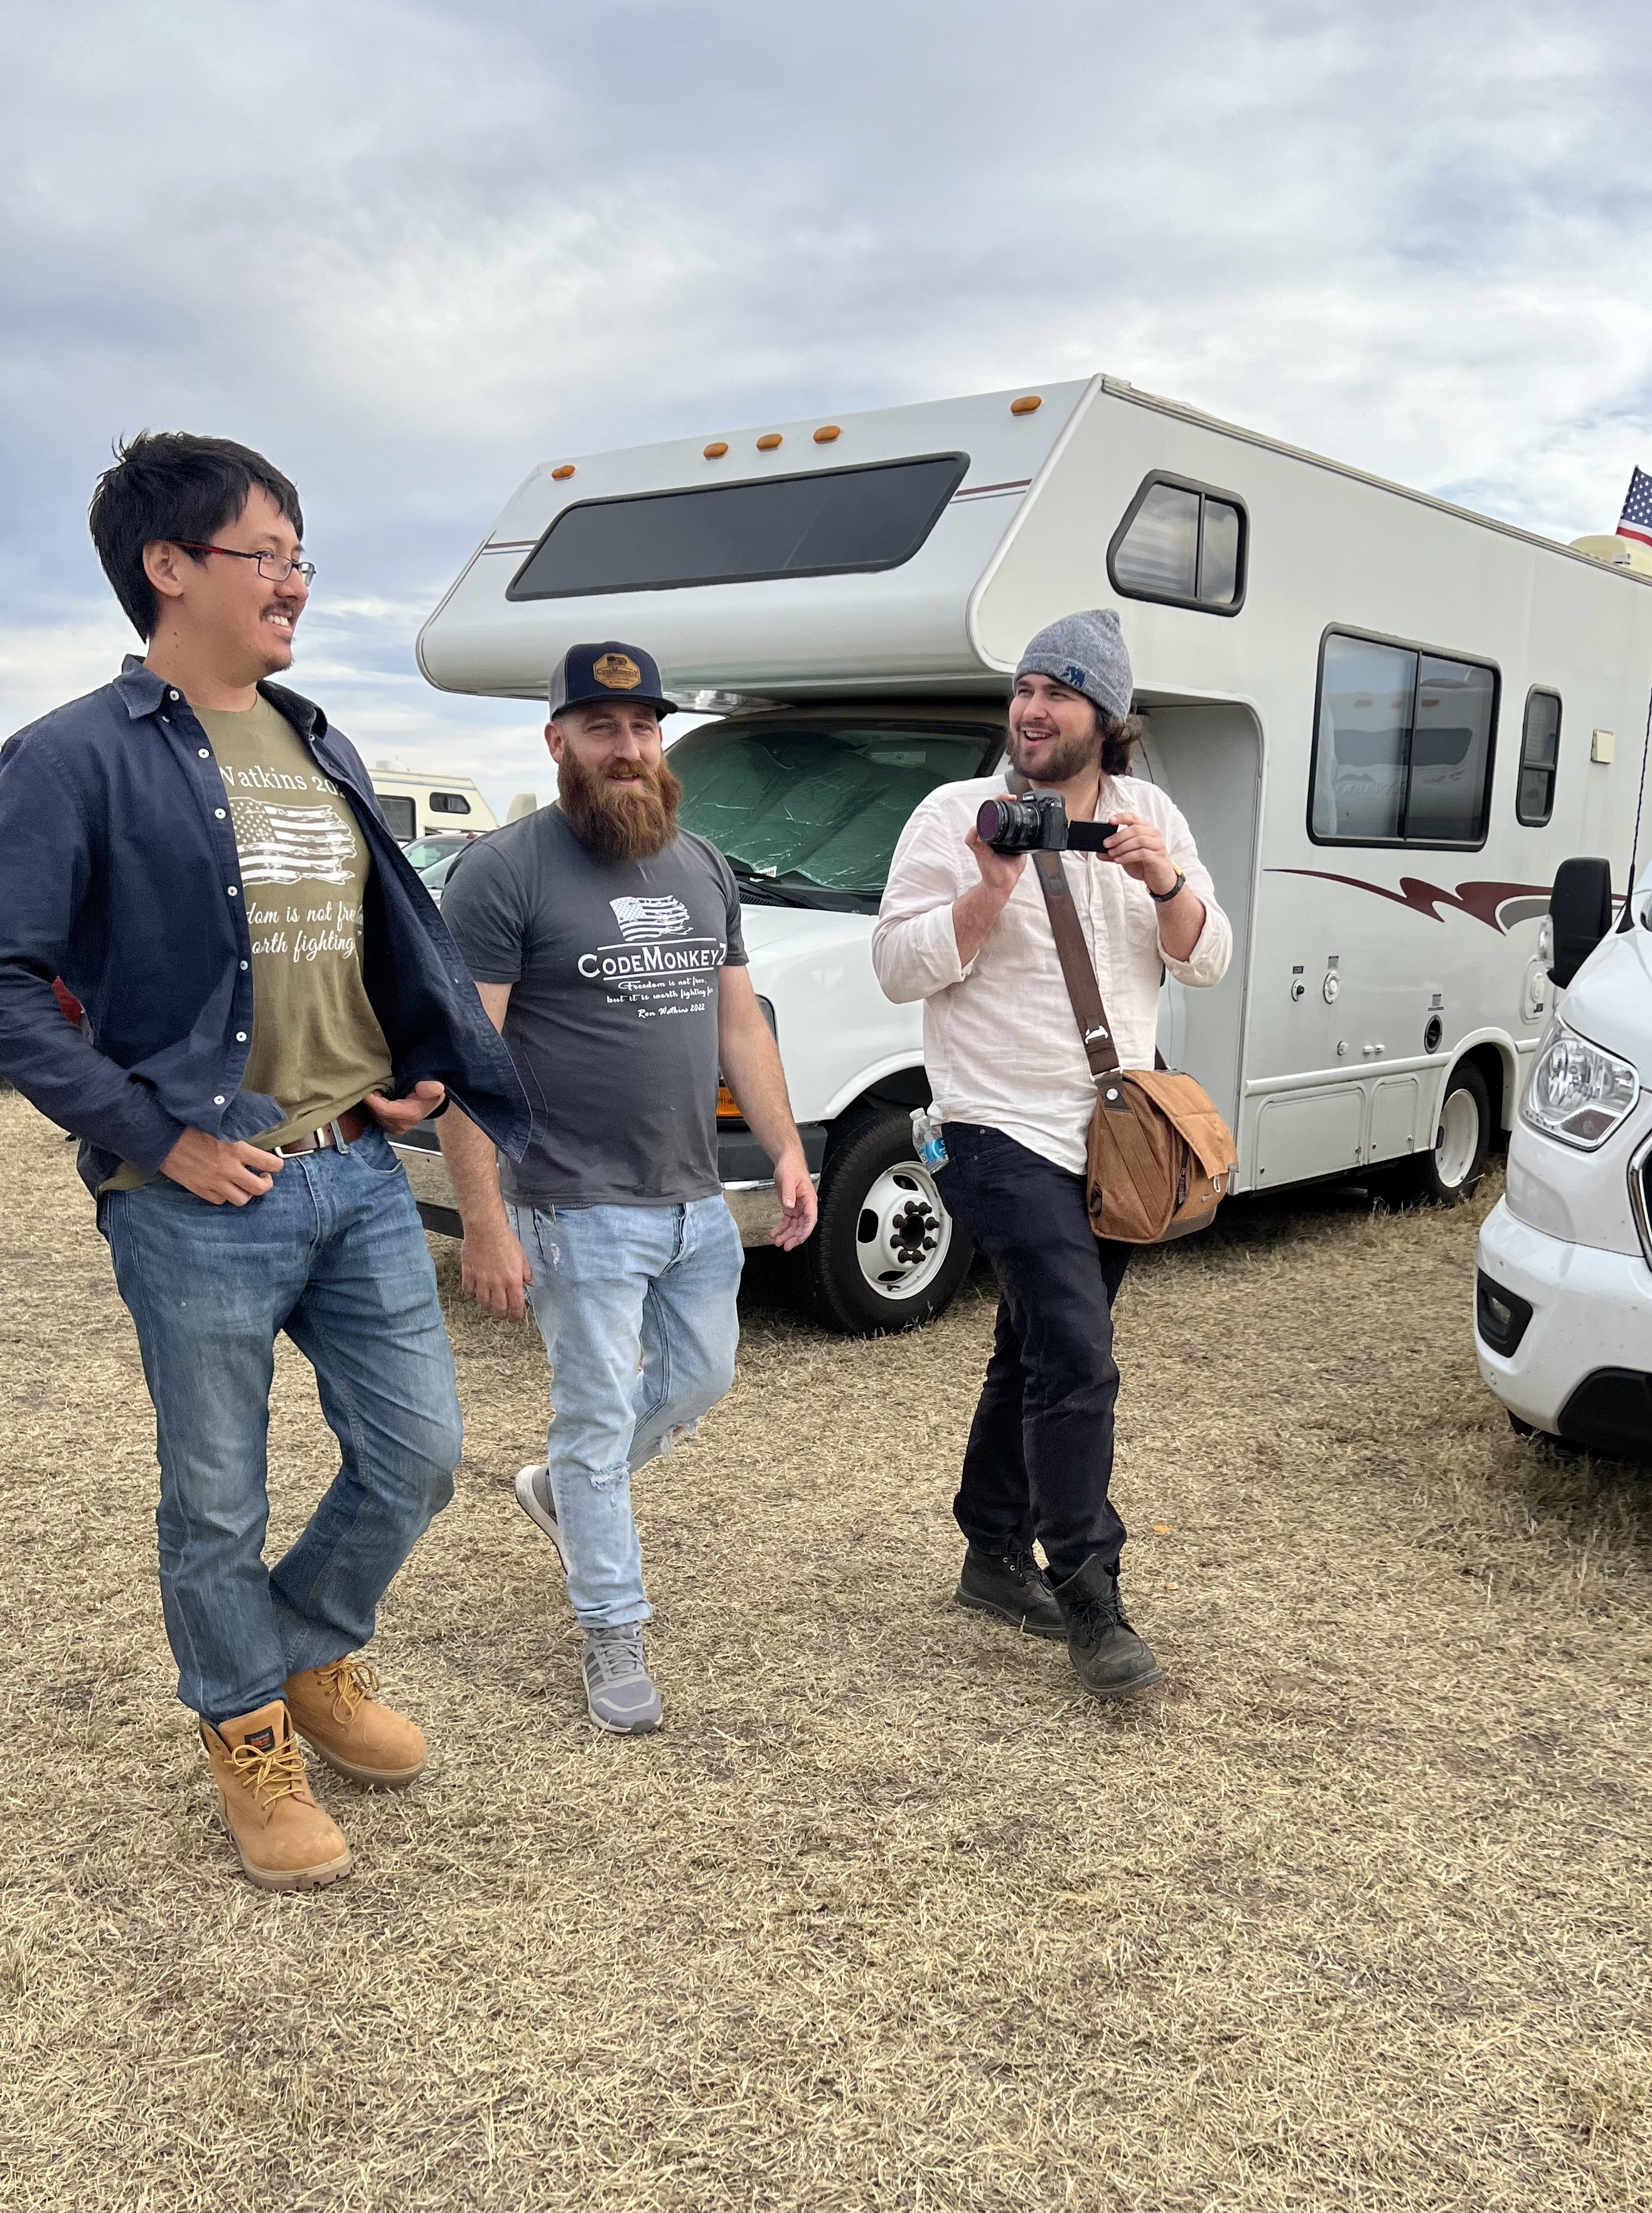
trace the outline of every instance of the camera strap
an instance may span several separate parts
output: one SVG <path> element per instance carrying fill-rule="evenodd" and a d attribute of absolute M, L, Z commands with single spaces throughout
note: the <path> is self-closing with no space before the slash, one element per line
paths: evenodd
<path fill-rule="evenodd" d="M 1104 1077 L 1118 1073 L 1121 1067 L 1095 973 L 1059 852 L 1039 850 L 1031 855 L 1048 913 L 1064 978 L 1093 1079 L 1100 1087 Z M 1017 771 L 1009 778 L 1009 789 L 1019 797 L 1031 790 L 1029 780 Z"/>

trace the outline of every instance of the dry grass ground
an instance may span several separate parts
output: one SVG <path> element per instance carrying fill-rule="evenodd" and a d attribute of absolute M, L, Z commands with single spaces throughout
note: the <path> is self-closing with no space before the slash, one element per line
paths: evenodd
<path fill-rule="evenodd" d="M 173 1703 L 153 1579 L 151 1425 L 132 1338 L 62 1140 L 15 1097 L 0 1099 L 4 1373 L 0 1618 L 10 1652 L 0 1788 L 0 2198 L 20 2208 L 1632 2208 L 1649 2199 L 1649 1482 L 1516 1444 L 1475 1376 L 1466 1309 L 1476 1211 L 1384 1217 L 1346 1194 L 1229 1210 L 1219 1235 L 1147 1257 L 1121 1302 L 1121 1470 L 1132 1593 L 1170 1681 L 1149 1704 L 1109 1711 L 1076 1693 L 1062 1652 L 952 1611 L 951 1484 L 990 1330 L 988 1283 L 921 1335 L 867 1344 L 823 1338 L 753 1285 L 739 1385 L 702 1442 L 638 1485 L 669 1727 L 649 1741 L 597 1740 L 584 1722 L 564 1596 L 509 1487 L 544 1417 L 538 1340 L 453 1305 L 470 1438 L 458 1496 L 387 1600 L 378 1657 L 439 1748 L 430 1779 L 407 1796 L 364 1799 L 321 1782 L 359 1856 L 356 1879 L 318 1897 L 270 1899 L 233 1875 L 189 1720 Z M 307 1369 L 284 1353 L 271 1430 L 278 1533 L 294 1529 L 329 1468 Z"/>

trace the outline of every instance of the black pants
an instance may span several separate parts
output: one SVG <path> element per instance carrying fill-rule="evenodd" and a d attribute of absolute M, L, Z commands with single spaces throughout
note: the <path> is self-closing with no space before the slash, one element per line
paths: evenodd
<path fill-rule="evenodd" d="M 1133 1247 L 1096 1239 L 1088 1223 L 1082 1177 L 1064 1170 L 994 1128 L 948 1122 L 944 1129 L 949 1162 L 936 1179 L 945 1204 L 990 1259 L 1002 1287 L 995 1344 L 967 1444 L 954 1514 L 968 1540 L 992 1550 L 1041 1541 L 1055 1582 L 1064 1581 L 1096 1553 L 1115 1570 L 1126 1532 L 1109 1498 L 1119 1373 L 1113 1360 L 1111 1308 Z"/>

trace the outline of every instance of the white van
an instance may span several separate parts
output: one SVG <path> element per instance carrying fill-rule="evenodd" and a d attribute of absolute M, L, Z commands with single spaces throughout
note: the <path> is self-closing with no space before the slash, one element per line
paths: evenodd
<path fill-rule="evenodd" d="M 1105 603 L 1119 611 L 1148 733 L 1137 771 L 1165 786 L 1187 816 L 1234 927 L 1235 960 L 1216 990 L 1164 989 L 1159 1039 L 1167 1062 L 1198 1075 L 1238 1136 L 1240 1192 L 1377 1167 L 1446 1199 L 1473 1188 L 1493 1133 L 1508 1126 L 1549 1007 L 1539 934 L 1559 860 L 1593 851 L 1626 869 L 1652 665 L 1652 580 L 1100 377 L 690 439 L 546 462 L 515 492 L 420 634 L 420 668 L 439 687 L 536 700 L 570 644 L 616 636 L 647 645 L 684 704 L 721 713 L 673 746 L 686 820 L 726 851 L 743 884 L 753 978 L 770 1011 L 823 1204 L 798 1271 L 814 1310 L 841 1328 L 897 1328 L 946 1304 L 970 1258 L 910 1148 L 910 1111 L 928 1100 L 918 1007 L 888 1005 L 875 985 L 868 948 L 887 862 L 906 815 L 937 783 L 989 771 L 1001 756 L 1013 669 L 1029 636 L 1059 614 Z M 766 1234 L 768 1165 L 724 1100 L 724 1187 L 750 1242 Z M 419 1196 L 454 1221 L 439 1162 L 425 1161 Z"/>
<path fill-rule="evenodd" d="M 1507 1191 L 1481 1229 L 1475 1294 L 1477 1348 L 1482 1375 L 1522 1433 L 1541 1430 L 1607 1455 L 1652 1461 L 1652 869 L 1643 875 L 1615 932 L 1605 863 L 1572 860 L 1558 876 L 1553 899 L 1554 978 L 1562 993 L 1527 1081 L 1509 1151 Z"/>
<path fill-rule="evenodd" d="M 391 833 L 404 847 L 416 840 L 459 834 L 474 835 L 499 826 L 497 818 L 475 782 L 468 777 L 444 772 L 407 769 L 393 762 L 381 760 L 370 770 L 370 780 Z"/>

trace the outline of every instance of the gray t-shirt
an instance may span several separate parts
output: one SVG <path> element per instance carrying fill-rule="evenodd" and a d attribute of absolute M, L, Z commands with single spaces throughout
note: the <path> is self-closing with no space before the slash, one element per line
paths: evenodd
<path fill-rule="evenodd" d="M 592 857 L 554 804 L 479 840 L 454 862 L 443 887 L 442 916 L 478 982 L 514 986 L 503 1033 L 533 1109 L 532 1138 L 520 1165 L 500 1156 L 502 1186 L 506 1199 L 525 1206 L 665 1205 L 713 1196 L 720 1188 L 716 1141 L 718 973 L 725 964 L 746 965 L 737 883 L 725 859 L 707 840 L 685 831 L 658 857 L 632 863 L 609 863 Z"/>

